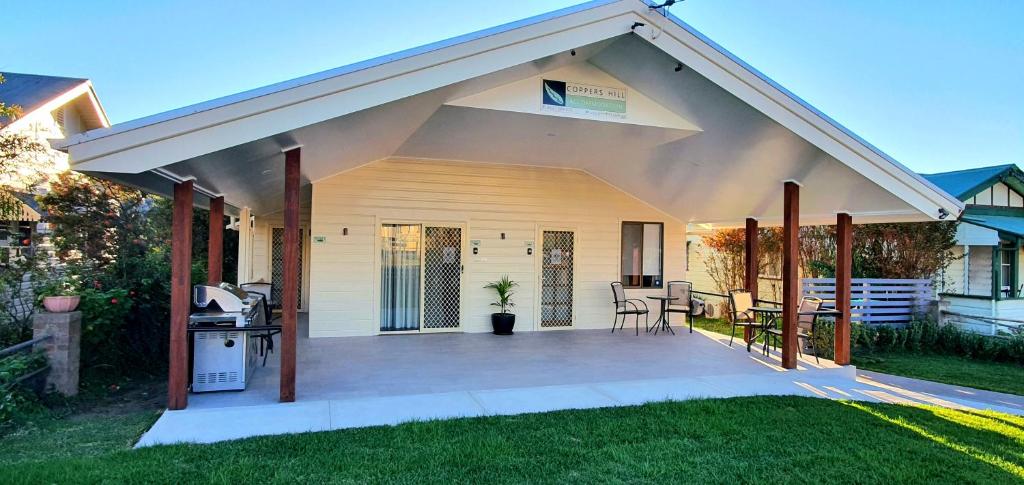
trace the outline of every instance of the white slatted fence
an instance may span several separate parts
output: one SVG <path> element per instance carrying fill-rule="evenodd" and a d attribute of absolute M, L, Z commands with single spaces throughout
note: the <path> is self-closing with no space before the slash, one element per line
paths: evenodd
<path fill-rule="evenodd" d="M 901 324 L 909 322 L 914 315 L 926 312 L 933 297 L 930 279 L 851 279 L 851 321 L 869 324 Z M 813 296 L 823 299 L 825 307 L 834 308 L 836 287 L 834 278 L 804 278 L 802 282 L 802 295 Z"/>

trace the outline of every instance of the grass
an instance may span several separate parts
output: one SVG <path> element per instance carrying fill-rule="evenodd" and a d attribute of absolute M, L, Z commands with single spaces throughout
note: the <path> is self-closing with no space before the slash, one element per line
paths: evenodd
<path fill-rule="evenodd" d="M 901 352 L 897 353 L 880 353 L 864 354 L 855 352 L 850 363 L 861 369 L 943 383 L 1019 395 L 1024 395 L 1024 366 L 1014 364 L 970 359 L 952 355 Z M 730 335 L 731 327 L 725 319 L 695 318 L 694 327 L 726 335 Z M 742 340 L 737 329 L 737 342 Z"/>
<path fill-rule="evenodd" d="M 880 354 L 853 355 L 852 362 L 857 368 L 891 374 L 912 377 L 939 382 L 1019 395 L 1024 395 L 1024 366 L 1013 364 L 969 359 L 955 356 L 945 355 L 913 353 L 878 353 Z"/>
<path fill-rule="evenodd" d="M 1024 418 L 994 413 L 973 413 L 937 408 L 843 402 L 797 397 L 755 397 L 651 404 L 643 406 L 415 423 L 403 425 L 251 439 L 210 445 L 178 445 L 129 451 L 125 438 L 139 433 L 150 417 L 141 415 L 118 422 L 103 421 L 58 433 L 55 445 L 46 437 L 56 430 L 41 428 L 19 437 L 1 438 L 0 482 L 232 482 L 449 483 L 734 482 L 922 482 L 1019 483 L 1024 476 Z"/>

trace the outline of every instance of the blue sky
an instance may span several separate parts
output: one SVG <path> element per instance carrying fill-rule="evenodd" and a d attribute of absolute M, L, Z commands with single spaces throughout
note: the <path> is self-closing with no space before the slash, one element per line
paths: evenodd
<path fill-rule="evenodd" d="M 671 11 L 769 76 L 914 170 L 931 172 L 1024 161 L 1024 0 L 778 0 L 686 0 Z M 196 0 L 164 1 L 58 1 L 9 3 L 4 6 L 5 38 L 0 45 L 0 70 L 91 78 L 113 122 L 120 122 L 470 32 L 577 3 L 573 0 L 518 0 L 272 1 Z"/>

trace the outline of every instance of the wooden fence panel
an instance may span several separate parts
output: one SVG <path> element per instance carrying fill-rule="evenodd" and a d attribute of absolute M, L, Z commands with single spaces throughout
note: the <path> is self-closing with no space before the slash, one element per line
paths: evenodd
<path fill-rule="evenodd" d="M 851 321 L 869 324 L 902 324 L 910 321 L 914 315 L 926 311 L 933 297 L 931 281 L 927 279 L 851 279 Z M 802 294 L 822 299 L 826 308 L 835 308 L 835 280 L 830 278 L 804 278 L 802 282 Z"/>

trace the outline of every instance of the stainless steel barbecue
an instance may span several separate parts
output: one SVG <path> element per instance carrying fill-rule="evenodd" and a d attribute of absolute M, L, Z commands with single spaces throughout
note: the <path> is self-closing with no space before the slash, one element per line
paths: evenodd
<path fill-rule="evenodd" d="M 265 323 L 256 321 L 263 313 L 263 296 L 256 294 L 250 294 L 237 286 L 223 282 L 216 286 L 204 285 L 195 285 L 193 289 L 193 304 L 197 309 L 205 310 L 193 314 L 190 323 L 194 324 L 215 322 L 220 323 L 225 322 L 227 317 L 233 316 L 235 320 L 234 326 L 241 327 Z"/>
<path fill-rule="evenodd" d="M 190 315 L 189 324 L 192 328 L 193 344 L 193 368 L 192 391 L 199 392 L 229 390 L 244 390 L 256 364 L 258 337 L 247 331 L 247 327 L 262 326 L 266 324 L 265 299 L 262 295 L 248 293 L 234 285 L 221 283 L 215 286 L 207 285 L 196 285 L 193 289 L 193 305 L 198 311 Z"/>

